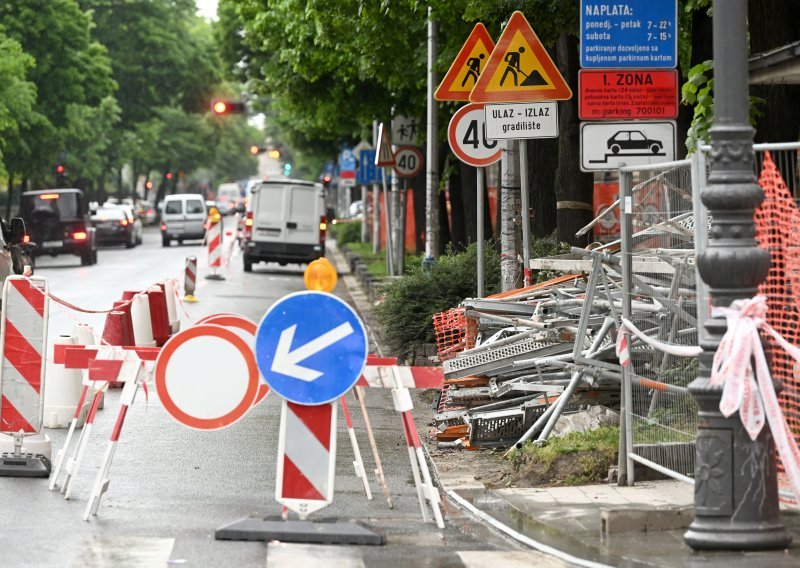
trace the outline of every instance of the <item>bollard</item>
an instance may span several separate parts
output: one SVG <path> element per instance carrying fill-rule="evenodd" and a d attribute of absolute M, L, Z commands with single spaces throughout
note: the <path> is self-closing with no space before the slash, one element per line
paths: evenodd
<path fill-rule="evenodd" d="M 196 287 L 197 263 L 197 258 L 194 256 L 188 256 L 186 259 L 184 278 L 184 296 L 183 301 L 193 303 L 198 301 L 194 294 Z"/>
<path fill-rule="evenodd" d="M 222 264 L 222 235 L 221 220 L 210 224 L 208 231 L 208 265 L 211 270 L 211 274 L 206 275 L 206 279 L 213 280 L 226 280 L 218 271 Z"/>

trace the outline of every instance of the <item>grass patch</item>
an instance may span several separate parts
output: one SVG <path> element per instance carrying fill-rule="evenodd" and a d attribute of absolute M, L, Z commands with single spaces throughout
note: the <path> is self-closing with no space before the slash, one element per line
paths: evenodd
<path fill-rule="evenodd" d="M 513 453 L 510 459 L 517 479 L 523 479 L 532 485 L 577 485 L 604 481 L 607 477 L 609 468 L 616 464 L 619 438 L 619 428 L 608 426 L 584 432 L 572 433 L 562 437 L 553 437 L 548 440 L 546 445 L 538 446 L 529 442 L 520 450 Z"/>

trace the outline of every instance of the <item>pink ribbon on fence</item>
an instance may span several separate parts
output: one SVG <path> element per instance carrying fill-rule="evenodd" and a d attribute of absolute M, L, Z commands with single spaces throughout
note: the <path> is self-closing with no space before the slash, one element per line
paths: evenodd
<path fill-rule="evenodd" d="M 755 440 L 766 422 L 771 431 L 788 480 L 796 498 L 800 501 L 800 451 L 779 405 L 766 357 L 763 350 L 759 330 L 769 334 L 794 359 L 800 363 L 800 348 L 789 343 L 767 323 L 766 318 L 768 308 L 766 296 L 758 295 L 752 298 L 736 300 L 728 307 L 714 307 L 712 313 L 713 317 L 724 316 L 727 321 L 727 330 L 714 356 L 710 383 L 723 388 L 720 404 L 720 412 L 727 418 L 738 411 L 743 425 L 751 439 Z"/>

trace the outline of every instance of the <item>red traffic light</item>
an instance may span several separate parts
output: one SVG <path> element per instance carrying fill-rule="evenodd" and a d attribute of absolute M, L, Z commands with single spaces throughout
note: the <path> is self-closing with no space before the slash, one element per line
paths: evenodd
<path fill-rule="evenodd" d="M 174 177 L 173 176 L 172 172 L 168 172 L 165 177 L 166 177 L 166 179 L 170 180 Z"/>
<path fill-rule="evenodd" d="M 63 174 L 65 171 L 65 166 L 61 165 L 57 165 L 56 169 L 56 173 L 59 174 Z"/>
<path fill-rule="evenodd" d="M 223 115 L 237 113 L 245 113 L 245 106 L 242 102 L 219 99 L 214 99 L 211 103 L 211 111 L 217 115 Z"/>

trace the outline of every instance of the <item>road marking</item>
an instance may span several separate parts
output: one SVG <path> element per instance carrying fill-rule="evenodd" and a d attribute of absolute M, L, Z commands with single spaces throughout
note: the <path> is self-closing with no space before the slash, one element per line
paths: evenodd
<path fill-rule="evenodd" d="M 573 565 L 543 553 L 534 551 L 458 551 L 458 555 L 466 568 L 484 568 L 488 566 L 503 566 L 503 568 L 529 568 L 533 566 L 540 568 L 569 568 Z"/>
<path fill-rule="evenodd" d="M 79 554 L 69 566 L 76 568 L 151 568 L 155 566 L 166 566 L 170 558 L 174 544 L 175 538 L 116 537 L 89 539 Z"/>
<path fill-rule="evenodd" d="M 267 549 L 267 565 L 271 568 L 317 568 L 321 566 L 328 568 L 365 568 L 361 551 L 355 547 L 340 546 L 280 543 L 269 543 Z"/>

